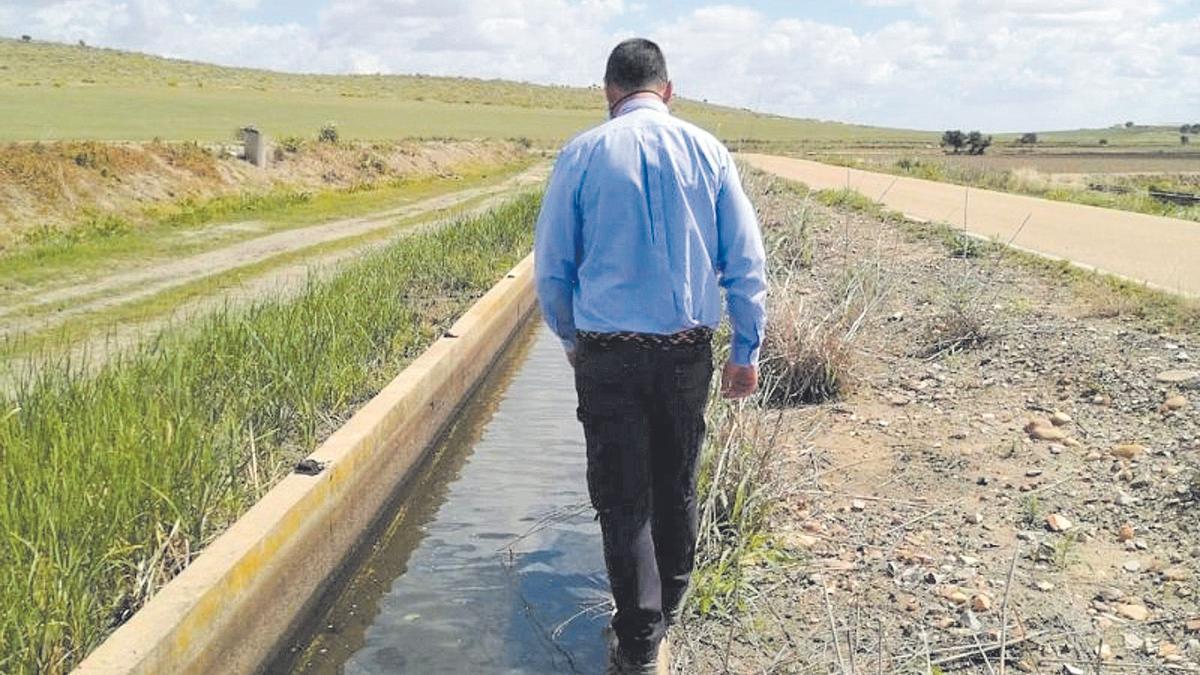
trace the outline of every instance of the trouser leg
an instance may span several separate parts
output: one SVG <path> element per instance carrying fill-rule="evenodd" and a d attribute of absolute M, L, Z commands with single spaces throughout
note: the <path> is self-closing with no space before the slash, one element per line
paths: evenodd
<path fill-rule="evenodd" d="M 711 349 L 705 344 L 668 352 L 670 358 L 662 359 L 656 373 L 657 402 L 651 416 L 651 466 L 653 505 L 652 527 L 657 563 L 662 586 L 662 605 L 665 621 L 674 622 L 694 567 L 698 520 L 696 489 L 698 460 L 705 434 L 704 416 L 713 370 Z"/>
<path fill-rule="evenodd" d="M 577 355 L 576 383 L 579 400 L 579 418 L 583 424 L 587 448 L 589 494 L 601 526 L 605 559 L 616 608 L 613 625 L 621 650 L 632 659 L 643 660 L 652 656 L 665 630 L 662 611 L 662 592 L 652 530 L 650 410 L 646 402 L 649 381 L 645 356 L 630 350 L 590 350 L 582 345 Z"/>

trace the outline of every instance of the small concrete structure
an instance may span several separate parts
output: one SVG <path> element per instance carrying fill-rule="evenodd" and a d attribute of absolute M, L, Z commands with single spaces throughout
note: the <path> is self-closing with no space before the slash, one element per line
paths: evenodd
<path fill-rule="evenodd" d="M 265 167 L 267 163 L 267 141 L 266 136 L 253 126 L 246 126 L 241 131 L 244 147 L 244 157 L 246 161 L 258 167 Z"/>
<path fill-rule="evenodd" d="M 249 675 L 261 671 L 331 581 L 402 484 L 514 336 L 534 311 L 533 255 L 529 255 L 468 310 L 446 333 L 323 443 L 295 473 L 288 475 L 78 666 L 75 675 L 206 675 Z"/>

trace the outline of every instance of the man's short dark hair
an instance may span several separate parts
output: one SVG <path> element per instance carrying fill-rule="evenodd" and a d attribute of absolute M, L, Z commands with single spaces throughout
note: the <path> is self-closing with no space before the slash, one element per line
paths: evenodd
<path fill-rule="evenodd" d="M 605 83 L 627 92 L 664 86 L 669 80 L 665 57 L 657 44 L 649 40 L 641 38 L 634 38 L 623 41 L 614 48 L 608 59 L 605 76 Z"/>

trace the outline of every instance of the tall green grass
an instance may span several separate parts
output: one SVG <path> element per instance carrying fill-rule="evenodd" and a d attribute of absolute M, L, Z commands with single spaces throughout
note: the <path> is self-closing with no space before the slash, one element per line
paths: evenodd
<path fill-rule="evenodd" d="M 716 381 L 705 416 L 710 430 L 700 458 L 698 489 L 700 500 L 700 520 L 695 570 L 688 598 L 688 606 L 701 615 L 735 616 L 744 606 L 743 567 L 752 560 L 779 561 L 786 557 L 785 553 L 773 548 L 769 531 L 769 518 L 779 499 L 781 486 L 775 475 L 780 456 L 778 433 L 783 430 L 781 412 L 770 410 L 762 404 L 764 397 L 745 405 L 722 400 L 717 395 L 717 385 Z M 725 344 L 721 356 L 728 355 Z"/>
<path fill-rule="evenodd" d="M 185 329 L 169 330 L 148 344 L 93 370 L 61 358 L 41 365 L 0 402 L 0 531 L 0 673 L 65 672 L 130 614 L 319 441 L 375 392 L 530 249 L 538 199 L 529 195 L 485 215 L 400 241 L 351 265 L 332 278 L 311 281 L 299 297 L 216 313 Z"/>

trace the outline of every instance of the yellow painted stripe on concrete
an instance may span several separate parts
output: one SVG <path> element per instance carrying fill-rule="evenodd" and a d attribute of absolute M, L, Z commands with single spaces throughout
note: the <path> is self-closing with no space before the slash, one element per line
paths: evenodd
<path fill-rule="evenodd" d="M 225 674 L 252 673 L 262 668 L 297 624 L 395 492 L 534 308 L 533 263 L 530 255 L 465 313 L 448 332 L 401 373 L 310 456 L 327 466 L 318 476 L 288 475 L 78 667 L 79 675 L 220 673 Z"/>

